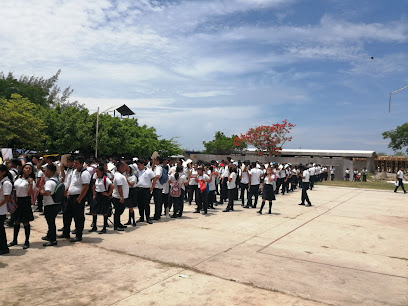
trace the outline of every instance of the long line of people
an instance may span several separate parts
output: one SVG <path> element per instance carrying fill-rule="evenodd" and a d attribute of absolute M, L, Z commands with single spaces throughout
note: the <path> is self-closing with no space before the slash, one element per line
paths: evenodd
<path fill-rule="evenodd" d="M 196 207 L 193 213 L 207 214 L 209 209 L 215 209 L 217 205 L 227 204 L 223 212 L 234 212 L 234 201 L 239 199 L 243 208 L 257 208 L 259 195 L 262 194 L 262 202 L 257 213 L 262 214 L 265 203 L 269 202 L 268 214 L 272 214 L 272 204 L 278 194 L 294 192 L 298 186 L 302 188 L 301 205 L 312 206 L 306 191 L 313 188 L 315 182 L 327 178 L 327 168 L 321 168 L 318 164 L 307 167 L 269 163 L 265 165 L 257 162 L 235 162 L 230 158 L 221 161 L 201 162 L 193 163 L 189 160 L 163 158 L 126 160 L 113 158 L 109 160 L 69 156 L 62 162 L 55 162 L 51 156 L 45 157 L 34 156 L 8 160 L 7 165 L 0 165 L 0 255 L 9 253 L 9 248 L 18 245 L 19 230 L 23 222 L 25 234 L 24 250 L 30 247 L 30 224 L 34 219 L 32 205 L 37 204 L 37 211 L 44 215 L 48 226 L 48 232 L 43 238 L 45 247 L 58 245 L 57 239 L 70 239 L 72 243 L 82 241 L 85 223 L 85 212 L 87 205 L 90 210 L 86 214 L 92 215 L 91 232 L 106 233 L 113 213 L 113 231 L 123 231 L 129 226 L 136 226 L 138 222 L 146 222 L 150 224 L 164 216 L 171 218 L 183 218 L 184 202 L 191 206 L 194 198 Z M 8 206 L 14 198 L 18 208 L 10 214 L 8 225 L 13 227 L 13 239 L 8 245 L 4 225 L 8 212 Z M 62 232 L 57 236 L 56 218 L 58 214 L 63 214 L 63 227 L 58 230 Z M 123 225 L 121 218 L 126 208 L 128 208 L 128 221 Z M 103 216 L 103 225 L 98 232 L 98 215 Z M 135 217 L 135 207 L 140 211 L 138 221 Z M 154 204 L 154 214 L 150 213 L 151 199 Z M 76 228 L 71 231 L 72 220 Z"/>

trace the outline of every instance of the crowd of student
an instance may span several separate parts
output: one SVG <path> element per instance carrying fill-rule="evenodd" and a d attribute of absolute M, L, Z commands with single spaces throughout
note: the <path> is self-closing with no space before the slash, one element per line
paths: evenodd
<path fill-rule="evenodd" d="M 257 162 L 235 162 L 230 158 L 224 161 L 198 162 L 193 164 L 191 160 L 186 161 L 159 157 L 152 159 L 136 159 L 129 161 L 112 158 L 108 160 L 85 159 L 81 156 L 68 156 L 63 164 L 54 161 L 52 157 L 31 156 L 13 159 L 0 166 L 0 255 L 9 253 L 9 248 L 17 245 L 21 223 L 24 227 L 25 236 L 24 249 L 30 248 L 30 224 L 34 219 L 32 205 L 37 204 L 36 212 L 44 214 L 48 227 L 48 232 L 43 238 L 45 247 L 57 245 L 57 238 L 66 238 L 73 242 L 82 241 L 85 221 L 85 208 L 89 206 L 92 222 L 90 232 L 107 233 L 109 217 L 113 214 L 113 231 L 123 231 L 128 226 L 136 226 L 136 222 L 146 222 L 151 225 L 153 220 L 160 220 L 162 216 L 173 218 L 182 218 L 185 202 L 191 205 L 194 199 L 197 206 L 193 213 L 207 214 L 208 210 L 227 202 L 224 212 L 234 212 L 234 201 L 239 199 L 243 208 L 257 208 L 258 198 L 262 194 L 261 204 L 257 213 L 262 214 L 266 201 L 269 205 L 269 215 L 272 210 L 272 202 L 276 199 L 276 195 L 292 192 L 299 186 L 302 190 L 301 201 L 298 205 L 312 206 L 306 191 L 313 188 L 315 182 L 327 180 L 328 169 L 319 165 L 299 166 L 270 163 L 264 165 Z M 11 201 L 15 197 L 17 208 L 11 214 L 7 224 L 14 228 L 12 241 L 8 245 L 4 225 Z M 56 217 L 61 212 L 63 216 L 63 227 L 58 230 L 62 233 L 57 236 Z M 128 221 L 123 225 L 121 218 L 126 208 L 128 208 Z M 98 232 L 97 222 L 98 215 L 103 217 L 103 225 Z M 154 211 L 151 216 L 150 207 L 151 198 L 154 203 Z M 75 229 L 71 231 L 72 219 L 75 223 Z M 136 206 L 140 217 L 135 218 Z"/>

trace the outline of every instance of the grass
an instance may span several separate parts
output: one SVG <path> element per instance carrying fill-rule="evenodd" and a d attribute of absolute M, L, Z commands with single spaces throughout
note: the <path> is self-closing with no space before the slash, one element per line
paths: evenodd
<path fill-rule="evenodd" d="M 321 183 L 317 183 L 318 185 L 329 186 L 343 187 L 360 188 L 369 189 L 390 190 L 394 190 L 395 186 L 394 184 L 388 183 L 384 181 L 369 179 L 368 178 L 367 182 L 362 182 L 356 181 L 358 182 L 348 181 L 339 181 L 341 180 L 335 181 L 324 181 Z"/>

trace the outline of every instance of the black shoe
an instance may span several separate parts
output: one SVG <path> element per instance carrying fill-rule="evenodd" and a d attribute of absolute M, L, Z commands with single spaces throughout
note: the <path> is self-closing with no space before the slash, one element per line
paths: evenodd
<path fill-rule="evenodd" d="M 144 222 L 144 218 L 140 218 L 136 221 L 139 222 Z"/>
<path fill-rule="evenodd" d="M 77 230 L 75 228 L 74 230 L 70 232 L 73 234 L 76 234 L 77 232 Z"/>
<path fill-rule="evenodd" d="M 123 229 L 127 228 L 127 226 L 122 224 L 119 224 L 118 227 Z"/>
<path fill-rule="evenodd" d="M 262 211 L 260 210 L 258 211 L 257 212 L 257 213 L 262 214 Z"/>
<path fill-rule="evenodd" d="M 44 247 L 52 246 L 56 246 L 57 245 L 57 241 L 52 242 L 50 241 L 48 242 L 43 244 Z"/>
<path fill-rule="evenodd" d="M 133 220 L 132 226 L 135 227 L 137 226 L 136 222 L 134 221 Z"/>
<path fill-rule="evenodd" d="M 223 212 L 227 212 L 231 211 L 227 208 L 228 209 L 224 209 Z"/>
<path fill-rule="evenodd" d="M 38 208 L 33 211 L 35 212 L 43 212 L 43 209 L 40 209 Z"/>
<path fill-rule="evenodd" d="M 268 212 L 268 214 L 272 214 L 270 209 Z"/>
<path fill-rule="evenodd" d="M 6 246 L 11 247 L 17 245 L 17 242 L 16 241 L 12 241 Z"/>
<path fill-rule="evenodd" d="M 57 231 L 61 232 L 65 229 L 63 227 L 57 230 Z"/>
<path fill-rule="evenodd" d="M 87 231 L 90 232 L 96 232 L 97 230 L 97 228 L 95 227 L 91 227 L 93 228 Z"/>
<path fill-rule="evenodd" d="M 105 234 L 106 232 L 106 228 L 104 228 L 97 233 L 99 234 Z"/>
<path fill-rule="evenodd" d="M 42 212 L 38 215 L 46 215 L 44 214 L 46 213 Z"/>
<path fill-rule="evenodd" d="M 250 207 L 251 206 L 246 205 L 246 206 L 243 207 L 248 209 Z"/>
<path fill-rule="evenodd" d="M 208 213 L 206 211 L 202 213 L 205 215 Z"/>
<path fill-rule="evenodd" d="M 9 249 L 4 249 L 6 250 L 0 250 L 0 255 L 2 255 L 10 253 Z"/>
<path fill-rule="evenodd" d="M 162 218 L 158 217 L 153 217 L 152 219 L 156 221 L 160 220 Z"/>
<path fill-rule="evenodd" d="M 300 203 L 297 205 L 306 205 L 304 203 Z"/>
<path fill-rule="evenodd" d="M 92 215 L 92 213 L 90 212 L 88 212 L 84 215 Z"/>
<path fill-rule="evenodd" d="M 31 246 L 30 245 L 29 241 L 26 241 L 23 246 L 23 249 L 27 249 Z"/>
<path fill-rule="evenodd" d="M 130 220 L 128 222 L 123 225 L 131 225 L 132 224 Z"/>
<path fill-rule="evenodd" d="M 124 229 L 119 227 L 114 227 L 114 230 L 119 231 L 124 231 Z"/>
<path fill-rule="evenodd" d="M 150 219 L 146 221 L 148 224 L 153 224 L 153 223 Z"/>
<path fill-rule="evenodd" d="M 41 239 L 45 241 L 49 241 L 49 238 L 46 236 L 42 237 Z"/>
<path fill-rule="evenodd" d="M 305 206 L 309 207 L 313 205 L 310 203 L 306 205 Z"/>
<path fill-rule="evenodd" d="M 70 235 L 60 234 L 62 235 L 58 235 L 57 238 L 61 238 L 61 239 L 65 238 L 66 239 L 70 239 Z"/>
<path fill-rule="evenodd" d="M 174 214 L 169 217 L 171 218 L 177 218 L 177 215 Z"/>
<path fill-rule="evenodd" d="M 76 237 L 71 239 L 70 238 L 70 242 L 74 243 L 82 241 L 82 238 Z"/>
<path fill-rule="evenodd" d="M 196 209 L 193 213 L 200 213 L 200 211 Z"/>

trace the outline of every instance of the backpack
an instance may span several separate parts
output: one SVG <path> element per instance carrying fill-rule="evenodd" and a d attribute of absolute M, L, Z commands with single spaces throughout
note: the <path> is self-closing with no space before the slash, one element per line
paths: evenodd
<path fill-rule="evenodd" d="M 14 213 L 18 206 L 17 204 L 17 200 L 15 190 L 13 185 L 12 191 L 10 195 L 9 199 L 7 203 L 7 207 L 8 211 L 10 214 Z M 4 183 L 3 181 L 2 186 Z"/>
<path fill-rule="evenodd" d="M 178 181 L 176 181 L 171 185 L 170 190 L 170 196 L 173 197 L 180 197 L 181 193 L 181 187 Z"/>
<path fill-rule="evenodd" d="M 65 184 L 58 181 L 55 179 L 50 179 L 56 183 L 56 187 L 54 193 L 51 195 L 53 200 L 55 204 L 60 204 L 64 201 L 65 193 Z"/>
<path fill-rule="evenodd" d="M 166 169 L 162 168 L 162 174 L 160 178 L 159 179 L 160 184 L 162 184 L 162 185 L 166 183 L 167 183 L 168 179 L 168 171 Z"/>

